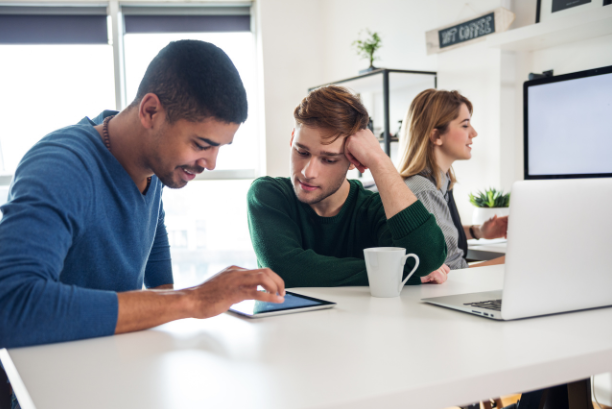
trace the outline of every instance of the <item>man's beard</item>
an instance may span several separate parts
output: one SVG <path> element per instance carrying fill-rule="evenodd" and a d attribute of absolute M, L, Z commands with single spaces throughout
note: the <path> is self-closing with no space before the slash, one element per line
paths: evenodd
<path fill-rule="evenodd" d="M 172 189 L 179 189 L 184 187 L 188 182 L 181 178 L 179 183 L 174 182 L 174 176 L 176 169 L 183 168 L 187 170 L 192 173 L 198 174 L 203 172 L 205 168 L 199 167 L 194 168 L 183 165 L 184 166 L 179 166 L 173 171 L 167 172 L 162 175 L 156 174 L 158 178 L 162 183 L 164 185 Z"/>
<path fill-rule="evenodd" d="M 311 205 L 318 203 L 324 200 L 337 192 L 341 188 L 343 183 L 346 178 L 346 175 L 343 175 L 343 177 L 338 179 L 330 188 L 322 192 L 317 196 L 313 198 L 304 199 L 300 197 L 299 190 L 299 186 L 293 185 L 296 196 L 300 202 Z M 299 184 L 299 182 L 295 181 Z"/>
<path fill-rule="evenodd" d="M 158 141 L 158 145 L 155 148 L 152 159 L 148 161 L 146 165 L 151 169 L 161 182 L 163 185 L 173 189 L 179 189 L 184 187 L 188 182 L 179 177 L 179 183 L 175 182 L 175 171 L 180 168 L 183 168 L 192 173 L 198 174 L 203 172 L 205 169 L 199 166 L 192 167 L 185 165 L 178 166 L 169 171 L 165 171 L 165 164 L 160 155 L 159 154 L 159 143 L 164 138 L 166 138 L 167 128 L 167 123 L 164 123 L 155 135 L 155 139 Z"/>
<path fill-rule="evenodd" d="M 163 175 L 157 175 L 158 178 L 164 186 L 169 187 L 167 188 L 178 189 L 184 187 L 187 183 L 187 182 L 181 179 L 182 184 L 176 184 L 173 178 L 174 172 L 170 172 Z"/>

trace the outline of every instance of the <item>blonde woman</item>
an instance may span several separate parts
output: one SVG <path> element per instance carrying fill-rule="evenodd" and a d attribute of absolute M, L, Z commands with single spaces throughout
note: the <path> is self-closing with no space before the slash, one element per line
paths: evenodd
<path fill-rule="evenodd" d="M 453 196 L 452 189 L 456 180 L 452 166 L 456 160 L 469 160 L 471 156 L 471 147 L 473 140 L 478 134 L 471 124 L 471 117 L 473 110 L 471 102 L 456 91 L 428 89 L 420 93 L 413 101 L 404 119 L 400 136 L 400 158 L 398 169 L 410 189 L 434 216 L 445 237 L 447 248 L 447 257 L 445 263 L 451 270 L 469 267 L 465 258 L 467 251 L 467 239 L 473 239 L 506 237 L 507 229 L 507 217 L 493 218 L 481 225 L 462 225 Z M 503 257 L 476 265 L 480 266 L 505 263 Z"/>

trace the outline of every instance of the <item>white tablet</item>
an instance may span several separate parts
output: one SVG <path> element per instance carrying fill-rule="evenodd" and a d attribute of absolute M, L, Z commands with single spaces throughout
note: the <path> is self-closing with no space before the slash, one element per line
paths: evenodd
<path fill-rule="evenodd" d="M 298 312 L 332 308 L 336 303 L 319 299 L 298 294 L 292 292 L 286 291 L 285 300 L 282 304 L 252 300 L 248 300 L 235 304 L 230 307 L 229 311 L 249 318 L 257 318 Z"/>

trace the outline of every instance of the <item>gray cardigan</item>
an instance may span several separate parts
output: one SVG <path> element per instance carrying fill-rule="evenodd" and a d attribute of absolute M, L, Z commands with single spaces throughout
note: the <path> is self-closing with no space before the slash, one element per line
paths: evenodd
<path fill-rule="evenodd" d="M 463 252 L 458 246 L 458 238 L 459 234 L 454 224 L 449 210 L 447 190 L 450 185 L 450 180 L 446 174 L 443 174 L 441 188 L 437 189 L 435 182 L 422 175 L 415 175 L 405 179 L 405 183 L 422 203 L 430 213 L 434 215 L 438 225 L 443 233 L 447 247 L 447 257 L 445 262 L 451 269 L 460 269 L 469 267 L 466 261 L 463 257 Z"/>

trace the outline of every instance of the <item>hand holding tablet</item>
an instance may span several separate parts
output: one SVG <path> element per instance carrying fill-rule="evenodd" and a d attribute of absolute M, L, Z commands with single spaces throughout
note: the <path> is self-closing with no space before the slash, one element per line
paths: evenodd
<path fill-rule="evenodd" d="M 246 300 L 231 306 L 229 311 L 249 318 L 255 318 L 278 315 L 305 311 L 309 311 L 321 309 L 332 308 L 336 303 L 323 300 L 298 294 L 287 291 L 285 293 L 285 301 L 279 304 L 254 300 Z"/>

